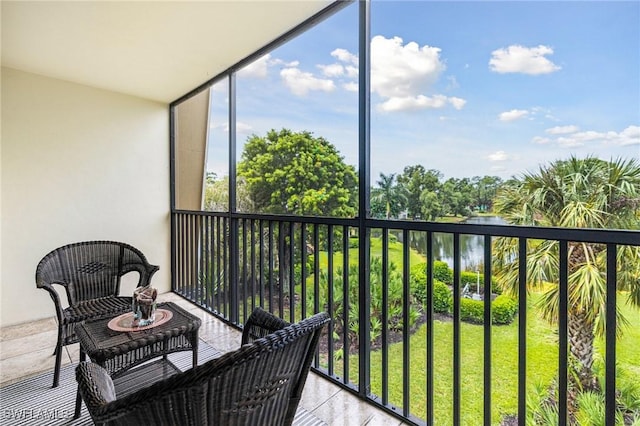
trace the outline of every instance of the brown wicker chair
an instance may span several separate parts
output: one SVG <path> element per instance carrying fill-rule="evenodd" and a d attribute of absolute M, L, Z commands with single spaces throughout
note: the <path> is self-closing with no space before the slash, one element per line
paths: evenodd
<path fill-rule="evenodd" d="M 113 316 L 131 310 L 132 297 L 119 297 L 121 277 L 130 272 L 139 272 L 138 286 L 144 286 L 149 284 L 152 276 L 160 267 L 151 265 L 139 250 L 125 243 L 106 241 L 88 241 L 66 245 L 50 252 L 38 264 L 35 277 L 37 287 L 48 291 L 54 303 L 58 325 L 58 336 L 54 353 L 56 356 L 53 387 L 58 387 L 62 351 L 62 347 L 78 341 L 74 331 L 75 325 L 83 321 Z M 64 286 L 69 307 L 63 307 L 59 294 L 54 285 Z"/>
<path fill-rule="evenodd" d="M 115 384 L 104 369 L 96 364 L 83 362 L 75 369 L 81 395 L 94 422 L 99 425 L 130 425 L 134 424 L 157 425 L 291 425 L 293 421 L 323 327 L 329 320 L 327 313 L 320 313 L 292 325 L 258 308 L 251 315 L 243 331 L 242 347 L 187 371 L 168 377 L 134 391 L 119 389 L 118 383 L 125 383 L 130 387 L 132 380 L 122 380 Z"/>

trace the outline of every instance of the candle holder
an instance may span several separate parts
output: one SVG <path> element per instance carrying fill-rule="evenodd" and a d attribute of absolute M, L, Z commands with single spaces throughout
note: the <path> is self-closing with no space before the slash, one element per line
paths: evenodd
<path fill-rule="evenodd" d="M 146 326 L 152 324 L 155 319 L 156 306 L 157 290 L 150 286 L 145 286 L 143 287 L 137 287 L 133 294 L 132 307 L 134 318 L 134 322 L 139 326 Z"/>

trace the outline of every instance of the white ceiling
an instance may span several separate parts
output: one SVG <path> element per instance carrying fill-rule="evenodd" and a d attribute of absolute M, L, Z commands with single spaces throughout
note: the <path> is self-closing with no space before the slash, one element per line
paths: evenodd
<path fill-rule="evenodd" d="M 2 66 L 167 103 L 177 99 L 267 44 L 330 4 L 332 0 L 299 0 L 277 1 L 272 0 L 232 1 L 86 1 L 2 1 Z"/>

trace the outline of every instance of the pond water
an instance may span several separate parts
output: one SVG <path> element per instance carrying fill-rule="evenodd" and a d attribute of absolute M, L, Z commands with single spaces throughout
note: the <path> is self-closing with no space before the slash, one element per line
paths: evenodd
<path fill-rule="evenodd" d="M 461 235 L 460 240 L 460 257 L 462 270 L 472 271 L 481 270 L 484 264 L 484 236 L 474 235 Z M 450 267 L 453 267 L 453 237 L 451 234 L 439 233 L 433 233 L 433 247 L 435 259 L 444 261 L 448 263 Z M 477 216 L 468 219 L 463 223 L 478 224 L 503 225 L 508 224 L 503 219 L 497 216 Z M 426 245 L 424 239 L 426 235 L 414 233 L 411 237 L 411 246 L 420 252 L 424 252 L 424 248 Z"/>

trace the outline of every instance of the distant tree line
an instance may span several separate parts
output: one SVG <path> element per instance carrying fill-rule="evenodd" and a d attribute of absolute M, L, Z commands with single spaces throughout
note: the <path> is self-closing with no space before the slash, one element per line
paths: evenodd
<path fill-rule="evenodd" d="M 453 177 L 443 181 L 443 176 L 440 171 L 433 169 L 426 170 L 422 165 L 406 166 L 401 174 L 386 174 L 380 172 L 380 179 L 376 181 L 376 186 L 371 188 L 371 216 L 377 218 L 405 218 L 413 220 L 426 220 L 433 221 L 445 216 L 468 216 L 474 212 L 487 212 L 492 210 L 493 202 L 498 190 L 503 183 L 499 177 L 489 176 L 457 179 Z"/>

